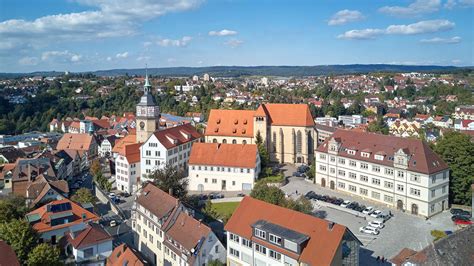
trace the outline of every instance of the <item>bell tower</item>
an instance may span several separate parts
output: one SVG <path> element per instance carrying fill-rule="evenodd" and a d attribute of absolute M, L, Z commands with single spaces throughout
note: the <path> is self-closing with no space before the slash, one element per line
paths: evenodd
<path fill-rule="evenodd" d="M 150 85 L 148 77 L 147 72 L 146 73 L 144 89 L 144 93 L 136 107 L 136 142 L 142 143 L 146 141 L 153 133 L 159 129 L 160 110 L 155 101 L 151 93 L 152 86 Z"/>

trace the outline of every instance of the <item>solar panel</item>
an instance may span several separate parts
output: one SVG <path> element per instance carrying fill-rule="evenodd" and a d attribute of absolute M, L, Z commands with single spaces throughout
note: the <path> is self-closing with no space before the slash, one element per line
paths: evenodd
<path fill-rule="evenodd" d="M 67 211 L 72 209 L 71 204 L 69 202 L 65 202 L 67 203 L 63 203 L 54 205 L 51 206 L 51 212 L 54 212 L 52 213 Z"/>

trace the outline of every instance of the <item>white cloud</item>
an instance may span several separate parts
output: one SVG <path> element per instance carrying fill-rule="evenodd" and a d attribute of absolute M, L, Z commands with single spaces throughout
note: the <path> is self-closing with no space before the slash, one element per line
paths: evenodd
<path fill-rule="evenodd" d="M 443 38 L 437 37 L 429 39 L 423 39 L 419 41 L 422 43 L 441 44 L 453 44 L 460 43 L 462 39 L 461 37 L 457 36 L 450 38 Z"/>
<path fill-rule="evenodd" d="M 148 56 L 140 56 L 135 60 L 140 61 L 149 61 L 150 59 L 150 57 Z"/>
<path fill-rule="evenodd" d="M 70 51 L 64 50 L 66 51 L 47 51 L 42 53 L 41 60 L 44 61 L 57 60 L 65 62 L 79 62 L 82 57 L 82 55 L 77 54 L 69 52 Z"/>
<path fill-rule="evenodd" d="M 223 30 L 217 31 L 211 31 L 207 34 L 210 36 L 229 36 L 236 35 L 239 33 L 236 31 L 224 29 Z"/>
<path fill-rule="evenodd" d="M 157 43 L 159 46 L 166 47 L 172 46 L 177 47 L 183 47 L 187 46 L 192 39 L 193 38 L 189 36 L 185 36 L 180 39 L 162 39 L 157 41 Z"/>
<path fill-rule="evenodd" d="M 110 56 L 105 59 L 108 61 L 112 61 L 112 56 L 111 58 Z"/>
<path fill-rule="evenodd" d="M 359 21 L 365 18 L 361 12 L 356 10 L 350 10 L 347 9 L 339 11 L 338 12 L 334 14 L 328 22 L 328 25 L 332 26 L 337 25 L 343 25 L 348 23 L 353 22 Z"/>
<path fill-rule="evenodd" d="M 451 30 L 456 24 L 448 20 L 427 20 L 411 24 L 405 25 L 391 25 L 384 29 L 373 29 L 351 30 L 344 33 L 338 36 L 338 38 L 347 39 L 375 39 L 377 36 L 386 34 L 387 35 L 411 35 L 437 32 Z"/>
<path fill-rule="evenodd" d="M 474 0 L 447 0 L 447 1 L 444 5 L 444 7 L 448 9 L 452 9 L 455 7 L 459 7 L 466 8 L 474 6 Z"/>
<path fill-rule="evenodd" d="M 379 9 L 379 12 L 385 13 L 389 15 L 396 16 L 415 16 L 423 14 L 432 13 L 438 11 L 441 5 L 441 0 L 416 0 L 406 7 L 400 6 L 385 6 Z"/>
<path fill-rule="evenodd" d="M 144 48 L 145 47 L 148 47 L 152 45 L 153 43 L 149 41 L 147 41 L 143 43 Z"/>
<path fill-rule="evenodd" d="M 124 52 L 122 53 L 117 53 L 115 57 L 118 58 L 127 58 L 129 54 L 128 52 Z"/>
<path fill-rule="evenodd" d="M 18 46 L 23 43 L 33 43 L 42 44 L 50 42 L 67 41 L 80 41 L 100 38 L 133 35 L 142 22 L 156 18 L 170 12 L 174 12 L 188 10 L 197 7 L 203 0 L 178 0 L 174 1 L 166 0 L 149 0 L 127 1 L 105 0 L 77 0 L 78 4 L 83 4 L 91 7 L 91 10 L 80 12 L 63 14 L 51 15 L 40 17 L 33 20 L 13 19 L 0 22 L 0 40 Z"/>
<path fill-rule="evenodd" d="M 444 5 L 445 8 L 450 9 L 454 8 L 456 5 L 456 0 L 447 0 L 447 1 Z"/>
<path fill-rule="evenodd" d="M 370 39 L 374 39 L 375 37 L 384 33 L 384 30 L 378 29 L 363 29 L 361 30 L 351 30 L 339 35 L 338 38 L 345 39 L 355 39 L 359 40 Z"/>
<path fill-rule="evenodd" d="M 23 57 L 17 62 L 21 65 L 28 66 L 33 66 L 38 64 L 39 63 L 39 59 L 36 57 Z"/>
<path fill-rule="evenodd" d="M 172 63 L 176 62 L 176 59 L 174 58 L 168 58 L 167 61 L 168 63 Z"/>
<path fill-rule="evenodd" d="M 243 41 L 241 40 L 236 39 L 233 39 L 226 41 L 224 44 L 231 47 L 231 48 L 235 48 L 238 47 L 243 44 Z"/>

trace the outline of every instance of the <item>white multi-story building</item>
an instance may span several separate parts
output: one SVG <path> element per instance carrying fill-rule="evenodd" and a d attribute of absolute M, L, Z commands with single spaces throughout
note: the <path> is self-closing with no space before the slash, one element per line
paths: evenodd
<path fill-rule="evenodd" d="M 270 265 L 274 266 L 299 265 L 359 265 L 359 251 L 361 243 L 347 227 L 322 219 L 296 211 L 275 205 L 249 197 L 244 197 L 224 228 L 227 233 L 227 265 Z"/>
<path fill-rule="evenodd" d="M 162 266 L 163 265 L 197 266 L 206 265 L 213 260 L 218 260 L 225 263 L 226 257 L 226 252 L 225 248 L 210 228 L 192 216 L 192 211 L 188 209 L 177 199 L 159 189 L 152 184 L 148 184 L 138 196 L 132 210 L 132 229 L 134 233 L 135 241 L 139 251 L 154 265 Z"/>
<path fill-rule="evenodd" d="M 229 144 L 207 143 L 195 143 L 192 147 L 189 163 L 188 189 L 192 191 L 250 191 L 260 172 L 260 158 L 256 144 Z"/>
<path fill-rule="evenodd" d="M 180 168 L 186 169 L 190 154 L 191 147 L 194 142 L 199 142 L 201 138 L 201 134 L 190 124 L 185 124 L 165 129 L 154 132 L 143 144 L 140 148 L 140 158 L 141 180 L 150 180 L 146 177 L 157 169 L 162 168 L 167 164 Z"/>
<path fill-rule="evenodd" d="M 115 175 L 116 185 L 117 189 L 124 192 L 131 193 L 137 190 L 137 186 L 140 175 L 140 149 L 141 143 L 132 144 L 124 145 L 118 153 L 118 155 L 115 161 L 116 177 Z"/>
<path fill-rule="evenodd" d="M 367 199 L 383 203 L 389 206 L 409 211 L 413 214 L 429 217 L 448 208 L 449 180 L 449 167 L 427 144 L 420 140 L 389 136 L 371 133 L 337 130 L 332 136 L 316 149 L 316 175 L 315 182 L 324 187 L 329 186 L 330 189 L 342 191 L 360 196 Z"/>
<path fill-rule="evenodd" d="M 349 127 L 353 127 L 357 126 L 361 124 L 365 124 L 367 119 L 360 115 L 343 115 L 338 117 L 338 121 L 343 123 L 344 125 Z"/>

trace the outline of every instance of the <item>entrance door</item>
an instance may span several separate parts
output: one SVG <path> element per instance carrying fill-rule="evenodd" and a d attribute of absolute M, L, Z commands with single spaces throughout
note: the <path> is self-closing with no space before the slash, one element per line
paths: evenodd
<path fill-rule="evenodd" d="M 418 206 L 416 204 L 412 204 L 412 206 L 411 210 L 412 214 L 417 215 L 418 215 Z"/>
<path fill-rule="evenodd" d="M 203 192 L 204 188 L 203 184 L 199 184 L 198 186 L 198 190 L 199 192 Z"/>
<path fill-rule="evenodd" d="M 226 190 L 226 180 L 222 180 L 222 190 Z"/>
<path fill-rule="evenodd" d="M 330 181 L 330 189 L 334 190 L 335 188 L 335 182 L 334 181 Z"/>
<path fill-rule="evenodd" d="M 397 209 L 399 210 L 403 210 L 403 201 L 402 200 L 398 200 L 397 203 Z"/>
<path fill-rule="evenodd" d="M 324 187 L 326 186 L 326 182 L 325 178 L 322 178 L 321 181 L 321 186 Z"/>

